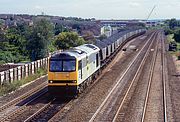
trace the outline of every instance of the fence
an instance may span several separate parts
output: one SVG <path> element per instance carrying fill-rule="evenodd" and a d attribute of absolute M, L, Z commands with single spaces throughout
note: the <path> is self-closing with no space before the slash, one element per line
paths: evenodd
<path fill-rule="evenodd" d="M 48 62 L 48 58 L 44 58 L 44 59 L 39 60 L 23 65 L 19 66 L 15 68 L 10 69 L 5 71 L 0 72 L 0 83 L 1 85 L 5 83 L 9 83 L 8 82 L 10 83 L 16 80 L 20 80 L 33 74 L 37 72 L 38 69 L 43 67 L 47 67 Z"/>

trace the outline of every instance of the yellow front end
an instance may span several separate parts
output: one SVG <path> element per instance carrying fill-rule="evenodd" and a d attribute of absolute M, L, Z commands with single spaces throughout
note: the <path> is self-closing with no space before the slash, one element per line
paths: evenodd
<path fill-rule="evenodd" d="M 48 85 L 51 86 L 63 86 L 63 85 L 65 86 L 70 85 L 68 86 L 77 85 L 77 71 L 73 71 L 75 72 L 48 72 L 48 81 L 49 81 Z"/>
<path fill-rule="evenodd" d="M 78 88 L 77 79 L 78 81 L 78 74 L 77 63 L 76 61 L 75 68 L 76 66 L 75 71 L 73 71 L 67 72 L 69 71 L 64 72 L 58 71 L 60 72 L 53 72 L 55 71 L 51 72 L 49 69 L 49 66 L 48 69 L 48 91 L 49 91 L 51 95 L 60 96 L 72 95 L 77 94 Z"/>

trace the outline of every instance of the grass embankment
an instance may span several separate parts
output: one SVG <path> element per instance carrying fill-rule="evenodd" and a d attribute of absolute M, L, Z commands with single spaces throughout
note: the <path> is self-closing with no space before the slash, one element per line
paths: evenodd
<path fill-rule="evenodd" d="M 2 65 L 6 63 L 4 61 L 0 61 L 0 65 Z"/>
<path fill-rule="evenodd" d="M 12 83 L 8 83 L 1 86 L 0 84 L 0 96 L 2 96 L 6 94 L 16 90 L 17 89 L 21 87 L 19 86 L 21 86 L 38 78 L 41 76 L 45 75 L 46 73 L 47 75 L 47 69 L 40 69 L 37 71 L 38 72 L 25 78 L 21 80 L 13 81 Z"/>
<path fill-rule="evenodd" d="M 177 50 L 175 51 L 170 51 L 170 54 L 177 56 L 180 50 L 180 43 L 176 42 L 173 37 L 174 37 L 174 34 L 171 34 L 167 36 L 168 43 L 169 43 L 173 42 L 177 44 Z"/>

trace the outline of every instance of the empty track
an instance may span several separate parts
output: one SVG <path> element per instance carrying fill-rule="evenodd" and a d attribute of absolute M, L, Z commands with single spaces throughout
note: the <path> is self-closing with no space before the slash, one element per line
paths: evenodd
<path fill-rule="evenodd" d="M 148 88 L 144 105 L 144 109 L 142 118 L 141 122 L 153 121 L 166 122 L 167 122 L 167 112 L 166 93 L 166 78 L 165 57 L 165 52 L 164 41 L 161 34 L 159 37 L 159 38 L 156 51 L 154 58 L 153 63 L 151 70 L 151 74 L 149 80 Z"/>

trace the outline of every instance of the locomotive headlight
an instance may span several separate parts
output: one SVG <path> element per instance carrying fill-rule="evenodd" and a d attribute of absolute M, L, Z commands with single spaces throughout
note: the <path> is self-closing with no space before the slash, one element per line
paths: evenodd
<path fill-rule="evenodd" d="M 53 81 L 50 81 L 50 83 L 53 83 Z"/>
<path fill-rule="evenodd" d="M 75 83 L 78 81 L 75 80 L 71 82 Z"/>

